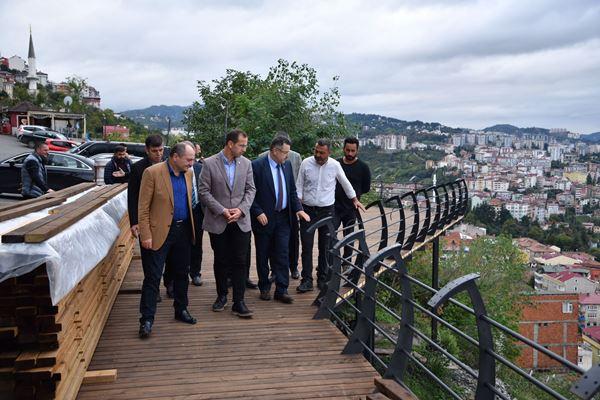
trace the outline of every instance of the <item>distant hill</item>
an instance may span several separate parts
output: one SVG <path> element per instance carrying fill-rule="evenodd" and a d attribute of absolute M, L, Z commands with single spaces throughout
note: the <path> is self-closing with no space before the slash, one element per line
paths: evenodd
<path fill-rule="evenodd" d="M 168 126 L 168 118 L 171 118 L 171 128 L 182 127 L 183 113 L 189 106 L 179 106 L 175 105 L 171 106 L 161 105 L 156 106 L 151 106 L 147 108 L 141 109 L 124 111 L 119 113 L 139 123 L 154 129 L 166 130 Z"/>
<path fill-rule="evenodd" d="M 409 142 L 426 139 L 433 139 L 433 141 L 439 141 L 443 136 L 434 135 L 420 132 L 426 131 L 433 132 L 438 131 L 444 133 L 459 133 L 464 130 L 460 128 L 454 128 L 443 125 L 437 122 L 425 122 L 417 120 L 413 121 L 408 121 L 372 114 L 350 113 L 345 115 L 346 121 L 351 125 L 358 125 L 361 129 L 359 136 L 364 137 L 373 137 L 377 135 L 390 133 L 407 135 Z"/>
<path fill-rule="evenodd" d="M 513 125 L 507 124 L 499 124 L 490 127 L 484 128 L 483 131 L 490 132 L 500 132 L 513 135 L 534 134 L 539 134 L 546 135 L 550 134 L 549 129 L 536 127 L 520 128 Z"/>
<path fill-rule="evenodd" d="M 600 143 L 600 132 L 594 132 L 596 133 L 592 133 L 585 135 L 583 135 L 579 138 L 582 140 L 588 142 L 596 143 Z"/>

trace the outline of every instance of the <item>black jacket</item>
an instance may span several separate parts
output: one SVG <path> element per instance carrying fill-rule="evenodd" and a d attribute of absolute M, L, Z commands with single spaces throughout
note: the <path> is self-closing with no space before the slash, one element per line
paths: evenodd
<path fill-rule="evenodd" d="M 143 173 L 145 169 L 152 165 L 147 156 L 134 164 L 131 168 L 131 172 L 129 176 L 128 193 L 128 210 L 130 222 L 130 226 L 138 225 L 138 203 L 140 187 Z"/>

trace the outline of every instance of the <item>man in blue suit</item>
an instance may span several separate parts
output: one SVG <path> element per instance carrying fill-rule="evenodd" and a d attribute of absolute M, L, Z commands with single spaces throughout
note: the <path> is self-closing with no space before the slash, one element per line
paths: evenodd
<path fill-rule="evenodd" d="M 290 150 L 291 143 L 289 139 L 281 135 L 272 140 L 268 154 L 253 161 L 252 167 L 256 191 L 256 195 L 250 210 L 255 242 L 257 265 L 259 280 L 260 298 L 267 301 L 271 299 L 270 290 L 269 270 L 272 269 L 275 279 L 276 288 L 274 294 L 274 299 L 286 303 L 292 303 L 293 299 L 287 292 L 289 281 L 289 244 L 292 221 L 300 218 L 308 222 L 310 218 L 303 210 L 297 195 L 290 162 L 286 161 Z"/>

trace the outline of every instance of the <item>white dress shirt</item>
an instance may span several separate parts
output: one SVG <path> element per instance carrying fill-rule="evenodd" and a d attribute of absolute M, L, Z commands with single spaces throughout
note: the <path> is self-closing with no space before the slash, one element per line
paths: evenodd
<path fill-rule="evenodd" d="M 339 162 L 333 158 L 329 157 L 326 163 L 322 166 L 318 164 L 313 155 L 303 160 L 301 164 L 296 185 L 298 196 L 302 201 L 302 203 L 308 206 L 324 207 L 333 205 L 335 201 L 335 193 L 336 181 L 339 182 L 347 196 L 351 199 L 357 196 L 351 184 L 347 178 Z"/>
<path fill-rule="evenodd" d="M 283 170 L 283 163 L 280 167 L 280 173 L 277 168 L 278 164 L 275 160 L 272 159 L 269 153 L 267 156 L 269 163 L 275 191 L 275 196 L 276 202 L 279 195 L 278 174 L 279 173 L 281 174 L 282 184 L 283 199 L 282 204 L 282 210 L 287 207 L 287 197 L 286 182 Z"/>

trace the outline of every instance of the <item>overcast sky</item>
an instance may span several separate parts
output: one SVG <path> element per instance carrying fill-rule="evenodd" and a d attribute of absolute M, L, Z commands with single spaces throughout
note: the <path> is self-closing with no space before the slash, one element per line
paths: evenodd
<path fill-rule="evenodd" d="M 51 81 L 60 81 L 71 74 L 83 77 L 101 92 L 102 106 L 119 111 L 161 104 L 189 105 L 198 98 L 196 81 L 220 78 L 230 68 L 263 74 L 281 58 L 308 64 L 318 70 L 321 86 L 328 87 L 333 76 L 338 75 L 342 99 L 341 110 L 345 112 L 375 113 L 407 120 L 418 119 L 458 127 L 481 128 L 498 123 L 510 123 L 520 126 L 560 127 L 583 133 L 600 131 L 600 1 L 554 0 L 451 1 L 447 0 L 367 1 L 216 1 L 172 0 L 168 1 L 116 0 L 55 1 L 0 0 L 0 55 L 9 57 L 15 54 L 27 58 L 29 24 L 32 28 L 38 69 L 48 73 Z"/>

